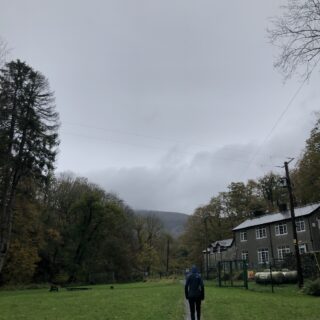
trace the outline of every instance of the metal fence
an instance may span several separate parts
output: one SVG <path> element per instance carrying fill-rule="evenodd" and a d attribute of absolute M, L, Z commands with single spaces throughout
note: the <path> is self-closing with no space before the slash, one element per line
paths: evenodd
<path fill-rule="evenodd" d="M 248 263 L 248 270 L 254 274 L 258 272 L 268 271 L 271 268 L 273 272 L 279 271 L 284 272 L 293 271 L 297 271 L 297 266 L 296 259 L 294 254 L 290 253 L 290 254 L 285 255 L 283 259 L 273 259 L 270 263 L 260 264 L 256 264 Z M 303 277 L 307 279 L 312 279 L 320 277 L 320 252 L 315 252 L 311 253 L 306 253 L 301 255 L 301 265 L 302 269 Z"/>
<path fill-rule="evenodd" d="M 214 266 L 209 268 L 208 278 L 212 280 L 216 280 L 219 287 L 242 287 L 257 290 L 272 290 L 273 293 L 275 287 L 279 288 L 287 284 L 297 283 L 297 274 L 296 259 L 293 254 L 288 254 L 282 259 L 273 259 L 272 263 L 258 264 L 254 264 L 241 260 L 220 261 Z M 301 254 L 301 261 L 304 280 L 319 278 L 320 276 L 320 252 Z"/>
<path fill-rule="evenodd" d="M 243 287 L 248 288 L 248 278 L 247 265 L 246 261 L 240 260 L 231 260 L 229 261 L 219 261 L 217 265 L 217 279 L 219 287 Z"/>

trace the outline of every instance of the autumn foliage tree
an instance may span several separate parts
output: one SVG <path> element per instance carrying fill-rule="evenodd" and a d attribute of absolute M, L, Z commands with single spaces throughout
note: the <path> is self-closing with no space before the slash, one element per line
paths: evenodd
<path fill-rule="evenodd" d="M 64 274 L 66 282 L 81 281 L 86 283 L 92 274 L 114 272 L 117 279 L 130 278 L 131 269 L 134 264 L 132 260 L 134 255 L 133 222 L 132 212 L 119 198 L 103 190 L 96 185 L 91 183 L 87 179 L 67 175 L 63 175 L 53 180 L 47 193 L 47 202 L 42 218 L 45 229 L 44 238 L 45 243 L 40 252 L 41 261 L 39 262 L 38 275 L 40 279 L 50 281 L 60 274 Z"/>
<path fill-rule="evenodd" d="M 20 183 L 17 193 L 15 204 L 15 211 L 11 238 L 11 242 L 3 272 L 2 282 L 21 283 L 32 282 L 40 260 L 39 251 L 44 245 L 44 226 L 41 219 L 42 209 L 42 205 L 37 195 L 38 191 L 37 187 L 29 178 Z"/>
<path fill-rule="evenodd" d="M 196 209 L 194 213 L 188 220 L 185 231 L 181 238 L 181 248 L 186 248 L 187 261 L 189 266 L 196 263 L 200 266 L 203 264 L 203 250 L 215 241 L 229 238 L 233 238 L 233 234 L 232 229 L 245 220 L 258 214 L 272 212 L 277 209 L 277 205 L 285 196 L 285 190 L 280 186 L 279 182 L 280 176 L 272 173 L 268 173 L 263 177 L 257 180 L 250 180 L 246 183 L 242 182 L 234 182 L 230 183 L 226 191 L 220 193 L 216 196 L 212 197 L 209 203 Z"/>
<path fill-rule="evenodd" d="M 301 157 L 298 162 L 293 174 L 295 196 L 298 203 L 305 204 L 320 201 L 319 188 L 320 190 L 320 119 L 318 119 L 313 129 L 311 130 L 310 135 L 306 142 L 306 146 L 304 151 Z"/>
<path fill-rule="evenodd" d="M 153 215 L 149 215 L 145 216 L 137 215 L 134 220 L 134 225 L 133 227 L 135 235 L 136 241 L 136 267 L 139 272 L 143 272 L 160 271 L 161 269 L 160 265 L 161 263 L 161 255 L 160 248 L 162 243 L 163 227 L 162 223 L 159 218 Z"/>

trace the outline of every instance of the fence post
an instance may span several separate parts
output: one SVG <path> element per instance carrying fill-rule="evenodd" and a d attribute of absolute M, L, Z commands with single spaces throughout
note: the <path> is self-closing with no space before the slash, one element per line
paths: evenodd
<path fill-rule="evenodd" d="M 218 265 L 218 279 L 219 287 L 223 286 L 222 285 L 221 280 L 221 263 L 219 260 Z"/>
<path fill-rule="evenodd" d="M 270 273 L 270 277 L 271 283 L 272 293 L 274 293 L 274 286 L 272 274 L 272 266 L 270 261 L 269 265 Z"/>
<path fill-rule="evenodd" d="M 232 261 L 228 262 L 230 263 L 230 283 L 233 288 L 233 272 Z"/>
<path fill-rule="evenodd" d="M 243 260 L 243 275 L 245 288 L 248 289 L 248 277 L 247 264 L 246 260 Z"/>

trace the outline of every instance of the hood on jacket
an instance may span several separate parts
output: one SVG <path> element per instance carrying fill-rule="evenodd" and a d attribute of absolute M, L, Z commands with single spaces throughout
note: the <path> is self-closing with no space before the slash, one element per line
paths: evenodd
<path fill-rule="evenodd" d="M 191 272 L 194 273 L 198 273 L 198 270 L 196 266 L 192 266 Z"/>

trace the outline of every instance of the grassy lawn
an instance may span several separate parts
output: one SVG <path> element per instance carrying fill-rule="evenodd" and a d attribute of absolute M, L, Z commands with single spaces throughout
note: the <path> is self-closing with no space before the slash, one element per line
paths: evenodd
<path fill-rule="evenodd" d="M 0 320 L 17 320 L 24 319 L 29 320 L 78 319 L 121 320 L 184 320 L 184 296 L 183 287 L 179 282 L 165 281 L 160 282 L 153 282 L 115 285 L 113 290 L 108 286 L 93 286 L 92 290 L 82 291 L 67 291 L 63 289 L 58 292 L 48 292 L 48 289 L 5 291 L 0 291 Z M 320 298 L 303 295 L 297 291 L 296 286 L 283 286 L 275 288 L 275 293 L 271 293 L 270 287 L 250 284 L 250 290 L 239 288 L 218 288 L 214 283 L 206 283 L 206 299 L 203 305 L 204 320 L 279 320 L 320 320 Z"/>
<path fill-rule="evenodd" d="M 11 320 L 28 319 L 32 320 L 73 319 L 94 319 L 113 320 L 117 319 L 130 320 L 162 320 L 166 319 L 171 320 L 181 320 L 183 312 L 183 297 L 181 284 L 169 282 L 161 282 L 153 283 L 146 283 L 115 285 L 112 291 L 109 286 L 93 286 L 92 290 L 82 291 L 67 291 L 62 289 L 58 292 L 50 292 L 46 289 L 11 291 L 0 291 L 0 320 Z"/>
<path fill-rule="evenodd" d="M 206 289 L 206 299 L 203 305 L 204 320 L 225 320 L 229 319 L 244 320 L 300 320 L 304 319 L 309 320 L 320 320 L 320 298 L 304 295 L 298 291 L 295 285 L 275 287 L 275 293 L 271 293 L 271 288 L 259 285 L 251 284 L 249 286 L 250 290 L 246 290 L 241 288 L 217 288 L 215 285 L 207 284 Z"/>

